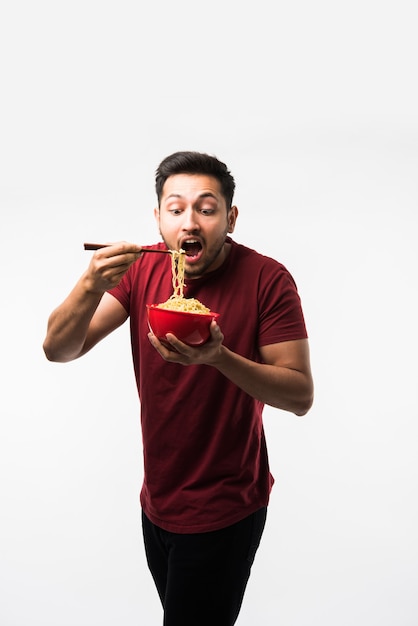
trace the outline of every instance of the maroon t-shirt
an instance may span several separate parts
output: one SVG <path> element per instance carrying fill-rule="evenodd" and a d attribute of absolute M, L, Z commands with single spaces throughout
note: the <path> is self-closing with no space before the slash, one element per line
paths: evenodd
<path fill-rule="evenodd" d="M 140 399 L 144 457 L 144 480 L 141 492 L 141 503 L 147 517 L 155 524 L 171 532 L 184 533 L 203 532 L 220 529 L 236 522 L 268 503 L 273 480 L 270 473 L 262 419 L 263 404 L 249 396 L 214 368 L 206 365 L 184 366 L 165 362 L 149 343 L 146 304 L 155 304 L 166 301 L 173 292 L 170 255 L 144 254 L 127 272 L 118 286 L 111 291 L 130 315 L 132 349 L 135 373 Z M 220 268 L 198 279 L 186 280 L 184 297 L 195 297 L 220 316 L 218 322 L 224 335 L 224 344 L 233 351 L 254 361 L 261 361 L 258 347 L 279 342 L 306 338 L 307 334 L 299 297 L 292 277 L 283 265 L 229 239 L 231 246 L 230 254 Z"/>

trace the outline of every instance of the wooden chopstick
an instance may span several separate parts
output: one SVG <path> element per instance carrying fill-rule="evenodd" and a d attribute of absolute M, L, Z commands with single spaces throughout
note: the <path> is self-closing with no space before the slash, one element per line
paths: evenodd
<path fill-rule="evenodd" d="M 86 243 L 84 243 L 84 250 L 98 250 L 105 247 L 107 247 L 111 244 Z M 172 252 L 170 250 L 146 248 L 141 248 L 141 254 L 142 252 L 163 253 L 168 253 Z"/>

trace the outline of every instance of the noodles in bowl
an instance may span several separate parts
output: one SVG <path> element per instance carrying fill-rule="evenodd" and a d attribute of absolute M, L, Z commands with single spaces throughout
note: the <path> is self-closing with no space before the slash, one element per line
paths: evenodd
<path fill-rule="evenodd" d="M 157 305 L 147 305 L 148 324 L 151 330 L 161 342 L 172 350 L 174 349 L 166 340 L 167 333 L 171 333 L 184 343 L 191 346 L 198 346 L 203 344 L 210 338 L 210 326 L 211 322 L 219 317 L 219 313 L 199 313 L 180 310 L 165 309 Z"/>
<path fill-rule="evenodd" d="M 166 340 L 167 333 L 171 333 L 184 343 L 193 346 L 201 345 L 209 339 L 211 321 L 219 317 L 219 313 L 214 313 L 197 299 L 184 297 L 184 266 L 185 254 L 183 250 L 177 251 L 171 250 L 172 264 L 172 273 L 173 293 L 171 297 L 163 303 L 147 305 L 148 324 L 151 330 L 163 344 L 172 349 L 174 348 Z"/>
<path fill-rule="evenodd" d="M 206 314 L 210 313 L 210 309 L 204 305 L 198 300 L 194 298 L 187 298 L 175 296 L 172 296 L 165 302 L 158 305 L 159 308 L 167 310 L 181 311 L 184 312 L 200 314 Z"/>

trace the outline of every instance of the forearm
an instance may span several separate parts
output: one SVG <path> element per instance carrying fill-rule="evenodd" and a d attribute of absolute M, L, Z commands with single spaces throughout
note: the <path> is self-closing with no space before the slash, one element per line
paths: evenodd
<path fill-rule="evenodd" d="M 254 362 L 232 352 L 222 345 L 217 361 L 213 365 L 231 381 L 251 396 L 270 406 L 291 412 L 299 416 L 305 415 L 312 405 L 313 397 L 313 386 L 310 374 L 287 367 Z"/>
<path fill-rule="evenodd" d="M 48 321 L 47 332 L 43 347 L 46 357 L 52 361 L 65 362 L 70 361 L 82 355 L 90 323 L 104 292 L 96 292 L 89 290 L 89 282 L 85 274 L 83 275 L 69 295 L 58 308 L 53 311 Z"/>

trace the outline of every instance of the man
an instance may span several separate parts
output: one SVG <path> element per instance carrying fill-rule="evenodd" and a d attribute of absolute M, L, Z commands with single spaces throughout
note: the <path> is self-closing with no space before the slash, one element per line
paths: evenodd
<path fill-rule="evenodd" d="M 210 341 L 199 347 L 190 347 L 168 333 L 165 346 L 147 329 L 146 304 L 165 302 L 173 292 L 170 254 L 141 254 L 141 246 L 124 242 L 112 244 L 95 252 L 88 267 L 66 299 L 50 316 L 44 347 L 47 359 L 64 362 L 80 357 L 130 317 L 133 360 L 140 401 L 144 456 L 144 480 L 141 492 L 144 537 L 147 560 L 163 606 L 165 626 L 232 626 L 237 619 L 253 560 L 262 535 L 273 478 L 270 473 L 262 420 L 264 403 L 303 416 L 313 404 L 313 389 L 307 335 L 300 301 L 294 281 L 283 265 L 233 241 L 230 236 L 234 230 L 239 210 L 233 203 L 235 181 L 226 166 L 215 157 L 195 152 L 178 152 L 164 159 L 156 171 L 156 189 L 158 201 L 155 216 L 163 242 L 153 246 L 161 249 L 186 250 L 184 297 L 193 297 L 220 314 L 219 323 L 212 321 Z"/>

